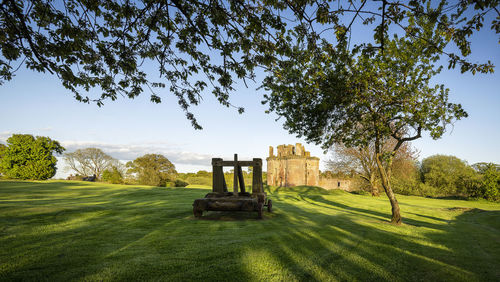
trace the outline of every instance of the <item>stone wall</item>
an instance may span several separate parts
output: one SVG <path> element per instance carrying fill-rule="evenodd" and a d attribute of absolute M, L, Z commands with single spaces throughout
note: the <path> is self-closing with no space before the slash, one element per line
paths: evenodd
<path fill-rule="evenodd" d="M 267 159 L 267 181 L 268 185 L 289 187 L 302 185 L 317 186 L 319 185 L 319 158 L 310 156 L 310 152 L 306 151 L 303 145 L 298 142 L 295 146 L 291 145 L 278 145 L 276 156 L 274 154 L 274 149 L 271 145 L 269 148 L 269 156 Z"/>
<path fill-rule="evenodd" d="M 321 177 L 319 181 L 319 186 L 328 190 L 335 189 L 339 189 L 350 192 L 351 191 L 357 190 L 351 182 L 352 181 L 348 179 L 334 178 L 327 178 Z"/>

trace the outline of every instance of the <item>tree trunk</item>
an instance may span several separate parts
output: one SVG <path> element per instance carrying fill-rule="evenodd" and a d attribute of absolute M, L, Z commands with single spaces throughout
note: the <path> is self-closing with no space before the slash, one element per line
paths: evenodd
<path fill-rule="evenodd" d="M 376 186 L 376 180 L 375 175 L 373 172 L 370 176 L 370 183 L 371 193 L 372 197 L 377 197 L 381 196 L 379 194 L 378 188 Z"/>
<path fill-rule="evenodd" d="M 392 214 L 391 223 L 398 224 L 398 225 L 402 223 L 402 219 L 401 217 L 399 205 L 390 185 L 390 183 L 388 183 L 384 189 L 390 201 L 392 210 Z"/>
<path fill-rule="evenodd" d="M 386 169 L 383 165 L 382 158 L 382 154 L 377 152 L 376 157 L 377 166 L 381 177 L 381 183 L 390 201 L 392 209 L 392 214 L 391 223 L 400 225 L 402 222 L 399 205 L 397 200 L 392 190 L 390 183 L 390 173 L 392 158 L 391 156 Z"/>

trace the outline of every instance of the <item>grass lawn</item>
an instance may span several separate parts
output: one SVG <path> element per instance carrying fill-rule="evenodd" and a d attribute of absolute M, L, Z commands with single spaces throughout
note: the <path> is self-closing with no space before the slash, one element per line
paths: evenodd
<path fill-rule="evenodd" d="M 210 212 L 205 214 L 203 219 L 194 219 L 191 206 L 194 199 L 203 197 L 208 191 L 208 187 L 166 188 L 65 181 L 30 182 L 26 181 L 0 181 L 0 281 L 17 280 L 157 280 L 244 281 L 339 280 L 500 281 L 500 204 L 481 201 L 443 200 L 398 195 L 405 225 L 397 226 L 389 224 L 390 206 L 385 196 L 380 198 L 305 187 L 287 188 L 273 188 L 267 193 L 273 201 L 274 213 L 265 212 L 265 220 L 256 220 L 256 213 L 230 213 Z"/>

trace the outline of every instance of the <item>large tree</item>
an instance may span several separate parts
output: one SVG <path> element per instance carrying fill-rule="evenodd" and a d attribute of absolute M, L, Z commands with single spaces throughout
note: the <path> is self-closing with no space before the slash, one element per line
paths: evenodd
<path fill-rule="evenodd" d="M 177 173 L 174 166 L 165 156 L 158 154 L 147 154 L 137 158 L 133 161 L 128 162 L 125 167 L 129 168 L 127 173 L 134 175 L 138 183 L 140 184 L 156 186 L 165 186 L 166 182 L 175 180 Z"/>
<path fill-rule="evenodd" d="M 37 136 L 35 137 L 28 134 L 15 134 L 7 139 L 7 147 L 3 149 L 3 155 L 0 161 L 0 171 L 10 178 L 23 179 L 44 180 L 53 177 L 56 173 L 56 169 L 57 160 L 54 154 L 62 154 L 65 149 L 57 142 L 47 137 Z"/>
<path fill-rule="evenodd" d="M 447 125 L 467 115 L 460 105 L 449 102 L 447 89 L 442 85 L 430 86 L 430 80 L 442 69 L 433 65 L 440 57 L 439 49 L 449 40 L 442 36 L 438 19 L 431 17 L 422 17 L 418 18 L 410 16 L 407 20 L 410 24 L 408 28 L 416 36 L 390 37 L 382 30 L 377 42 L 384 41 L 384 50 L 349 50 L 347 41 L 339 34 L 340 43 L 336 45 L 314 37 L 307 40 L 302 40 L 305 29 L 298 29 L 291 35 L 296 35 L 297 43 L 290 51 L 289 55 L 272 68 L 273 75 L 266 78 L 265 86 L 271 93 L 265 97 L 270 109 L 285 119 L 284 126 L 289 132 L 305 137 L 308 141 L 320 144 L 326 149 L 340 143 L 350 147 L 374 145 L 375 159 L 382 186 L 388 196 L 392 209 L 392 222 L 398 224 L 402 222 L 399 205 L 391 186 L 391 170 L 394 157 L 404 143 L 420 138 L 425 131 L 429 132 L 431 137 L 438 138 L 444 133 Z M 382 145 L 390 138 L 397 140 L 393 148 L 387 149 Z M 433 9 L 428 7 L 427 14 L 433 14 Z M 430 48 L 428 42 L 432 42 L 437 48 Z"/>
<path fill-rule="evenodd" d="M 420 42 L 448 57 L 450 67 L 459 66 L 462 71 L 490 72 L 494 69 L 490 62 L 482 64 L 471 63 L 467 58 L 471 51 L 470 36 L 485 25 L 492 28 L 497 35 L 500 31 L 498 0 L 471 1 L 462 0 L 451 3 L 443 0 L 432 3 L 438 8 L 433 10 L 425 9 L 430 0 L 416 1 L 365 0 L 325 1 L 308 0 L 302 1 L 268 0 L 227 1 L 185 0 L 140 0 L 136 1 L 100 0 L 85 1 L 81 0 L 3 0 L 0 5 L 0 83 L 11 79 L 22 65 L 34 71 L 51 73 L 59 78 L 63 86 L 70 90 L 78 101 L 102 105 L 106 99 L 114 100 L 121 96 L 133 98 L 146 91 L 151 93 L 151 101 L 157 103 L 162 100 L 160 88 L 166 88 L 175 96 L 195 128 L 202 128 L 188 108 L 201 102 L 205 90 L 210 89 L 221 104 L 231 106 L 229 96 L 237 80 L 253 79 L 256 66 L 272 67 L 278 55 L 289 55 L 288 46 L 295 41 L 289 38 L 285 31 L 299 27 L 306 29 L 308 43 L 316 44 L 315 36 L 322 36 L 330 42 L 335 42 L 335 33 L 342 42 L 352 37 L 365 44 L 359 47 L 384 49 L 386 44 L 380 37 L 374 46 L 370 36 L 364 37 L 365 32 L 351 34 L 354 26 L 361 22 L 377 37 L 381 30 L 395 30 L 413 38 L 418 37 L 423 31 L 407 19 L 433 17 L 442 36 L 459 48 L 461 54 L 455 54 L 445 48 L 447 44 L 436 44 L 432 41 Z M 100 95 L 94 96 L 88 92 L 95 87 Z M 152 67 L 158 71 L 154 74 L 150 72 Z"/>
<path fill-rule="evenodd" d="M 112 169 L 112 166 L 117 166 L 118 161 L 112 157 L 108 155 L 98 148 L 87 148 L 83 149 L 78 149 L 73 152 L 64 154 L 64 159 L 70 169 L 74 171 L 78 174 L 82 176 L 88 176 L 95 175 L 99 180 L 101 177 L 103 172 L 108 169 Z"/>

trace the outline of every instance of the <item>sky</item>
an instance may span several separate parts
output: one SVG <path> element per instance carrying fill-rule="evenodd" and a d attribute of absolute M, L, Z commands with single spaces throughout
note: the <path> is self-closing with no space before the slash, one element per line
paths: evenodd
<path fill-rule="evenodd" d="M 267 107 L 261 104 L 265 90 L 257 90 L 259 83 L 249 84 L 248 88 L 239 83 L 230 98 L 231 104 L 245 107 L 245 113 L 239 115 L 235 108 L 227 108 L 220 105 L 208 90 L 204 93 L 201 105 L 191 108 L 204 130 L 195 130 L 187 119 L 174 96 L 166 89 L 158 91 L 163 101 L 160 105 L 149 102 L 149 94 L 145 93 L 134 99 L 120 98 L 116 101 L 106 101 L 103 107 L 77 102 L 70 91 L 65 89 L 57 78 L 48 74 L 33 72 L 21 67 L 13 79 L 0 86 L 0 142 L 4 143 L 10 135 L 17 133 L 47 136 L 58 141 L 70 152 L 80 148 L 97 147 L 117 159 L 124 161 L 131 160 L 148 153 L 159 153 L 165 155 L 176 167 L 178 172 L 195 172 L 202 169 L 210 171 L 211 158 L 220 157 L 230 160 L 236 152 L 240 159 L 267 158 L 269 146 L 302 143 L 311 154 L 320 158 L 320 169 L 325 170 L 325 161 L 331 158 L 331 153 L 325 152 L 317 145 L 309 144 L 284 130 L 276 115 L 264 113 Z M 498 37 L 487 28 L 473 37 L 471 62 L 491 61 L 497 66 L 495 74 L 461 74 L 459 70 L 445 70 L 434 79 L 435 83 L 443 84 L 450 89 L 450 102 L 460 103 L 469 114 L 468 118 L 458 121 L 438 140 L 433 140 L 427 135 L 411 144 L 420 152 L 420 159 L 436 154 L 454 155 L 472 164 L 478 162 L 500 163 L 500 51 Z M 66 165 L 60 159 L 56 178 L 66 177 L 71 172 L 65 169 Z"/>

